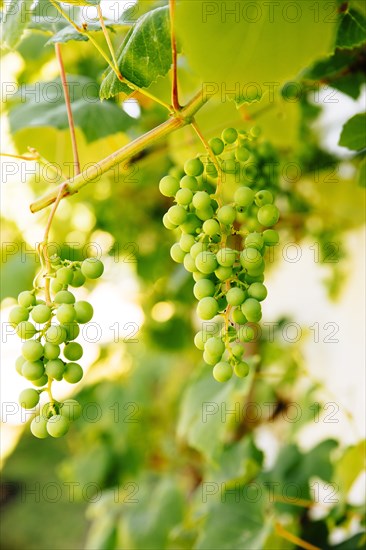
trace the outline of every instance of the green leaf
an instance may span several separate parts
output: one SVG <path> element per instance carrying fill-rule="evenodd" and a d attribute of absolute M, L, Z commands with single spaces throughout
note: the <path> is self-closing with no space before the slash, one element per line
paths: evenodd
<path fill-rule="evenodd" d="M 73 40 L 76 41 L 87 41 L 90 39 L 84 35 L 79 33 L 75 28 L 69 25 L 63 28 L 57 32 L 48 40 L 47 44 L 60 43 L 65 43 Z"/>
<path fill-rule="evenodd" d="M 361 187 L 366 187 L 366 157 L 365 159 L 364 157 L 359 166 L 358 185 Z"/>
<path fill-rule="evenodd" d="M 365 459 L 366 447 L 366 440 L 362 440 L 356 445 L 349 448 L 345 451 L 342 457 L 338 462 L 336 466 L 334 479 L 338 486 L 344 498 L 346 498 L 354 482 L 362 471 L 365 469 L 366 465 Z"/>
<path fill-rule="evenodd" d="M 352 63 L 354 63 L 357 58 L 362 59 L 362 51 L 356 50 L 341 49 L 337 48 L 331 56 L 318 60 L 303 72 L 301 76 L 306 79 L 317 80 L 333 76 L 338 73 L 343 69 L 347 67 Z"/>
<path fill-rule="evenodd" d="M 99 4 L 101 0 L 62 0 L 63 3 L 79 6 L 95 6 Z M 60 3 L 61 1 L 61 0 L 56 0 L 56 2 Z"/>
<path fill-rule="evenodd" d="M 366 113 L 362 113 L 354 116 L 345 123 L 343 127 L 339 141 L 339 145 L 355 151 L 363 150 L 366 146 Z"/>
<path fill-rule="evenodd" d="M 343 48 L 351 48 L 360 45 L 366 41 L 366 18 L 362 14 L 355 10 L 352 9 L 342 15 L 341 23 L 338 29 L 336 41 L 336 46 Z"/>
<path fill-rule="evenodd" d="M 33 0 L 12 0 L 6 5 L 8 6 L 6 12 L 2 14 L 1 23 L 1 46 L 10 49 L 14 49 L 20 41 L 25 30 L 31 19 Z"/>
<path fill-rule="evenodd" d="M 168 7 L 161 7 L 148 12 L 138 19 L 133 28 L 129 31 L 117 53 L 118 66 L 121 73 L 128 81 L 139 87 L 147 88 L 161 76 L 165 75 L 169 71 L 171 64 L 171 46 L 169 16 Z M 100 93 L 101 99 L 107 99 L 121 92 L 131 93 L 131 88 L 119 81 L 114 72 L 110 69 L 102 83 Z"/>
<path fill-rule="evenodd" d="M 366 534 L 363 532 L 355 535 L 351 538 L 331 548 L 334 548 L 334 550 L 355 550 L 365 548 L 366 540 Z"/>

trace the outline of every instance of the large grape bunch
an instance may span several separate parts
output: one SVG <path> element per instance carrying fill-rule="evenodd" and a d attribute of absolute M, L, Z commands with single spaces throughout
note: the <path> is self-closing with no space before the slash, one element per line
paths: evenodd
<path fill-rule="evenodd" d="M 192 273 L 195 283 L 193 292 L 198 301 L 197 312 L 199 318 L 203 321 L 202 328 L 195 336 L 195 346 L 203 352 L 204 361 L 213 367 L 213 376 L 219 382 L 225 382 L 235 375 L 242 378 L 248 375 L 250 368 L 244 357 L 244 343 L 252 341 L 256 336 L 255 325 L 262 317 L 261 303 L 268 295 L 264 283 L 265 258 L 266 250 L 279 242 L 279 234 L 272 228 L 279 220 L 279 211 L 274 202 L 274 193 L 277 187 L 278 171 L 275 152 L 268 142 L 259 142 L 259 130 L 255 127 L 248 132 L 228 128 L 223 131 L 221 138 L 212 138 L 209 143 L 211 155 L 203 160 L 199 157 L 188 160 L 184 166 L 185 175 L 179 179 L 176 169 L 160 180 L 159 189 L 165 197 L 174 197 L 175 202 L 163 217 L 163 223 L 167 229 L 175 231 L 179 239 L 171 248 L 171 257 L 175 262 L 182 263 L 187 271 Z M 231 197 L 230 189 L 237 189 Z M 214 323 L 207 322 L 215 318 Z"/>
<path fill-rule="evenodd" d="M 88 258 L 82 262 L 73 262 L 55 257 L 51 258 L 52 276 L 50 287 L 50 302 L 42 298 L 44 289 L 36 287 L 29 291 L 22 291 L 18 297 L 18 305 L 10 311 L 9 321 L 23 342 L 21 354 L 16 361 L 15 367 L 18 373 L 32 383 L 34 387 L 23 390 L 19 398 L 20 405 L 26 409 L 32 409 L 39 404 L 41 392 L 47 392 L 49 400 L 31 422 L 31 431 L 37 438 L 54 437 L 60 437 L 66 434 L 72 421 L 77 419 L 81 414 L 81 406 L 76 400 L 68 399 L 62 403 L 53 399 L 51 386 L 53 382 L 64 380 L 74 385 L 83 378 L 83 370 L 78 362 L 84 353 L 80 343 L 75 341 L 80 332 L 80 324 L 88 323 L 93 317 L 93 307 L 88 301 L 77 301 L 70 287 L 81 287 L 87 279 L 98 279 L 105 269 L 102 262 L 95 258 Z"/>

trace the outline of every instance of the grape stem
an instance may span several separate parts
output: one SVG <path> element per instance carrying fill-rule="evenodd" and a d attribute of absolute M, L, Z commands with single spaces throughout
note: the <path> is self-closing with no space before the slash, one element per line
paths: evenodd
<path fill-rule="evenodd" d="M 179 103 L 178 83 L 177 68 L 177 51 L 175 31 L 175 6 L 176 8 L 175 0 L 169 0 L 170 21 L 171 31 L 172 60 L 172 104 L 175 111 L 179 111 L 181 107 Z"/>
<path fill-rule="evenodd" d="M 119 71 L 118 66 L 118 64 L 114 48 L 111 41 L 108 31 L 105 24 L 103 14 L 99 3 L 97 6 L 98 16 L 104 36 L 110 52 L 116 70 Z"/>
<path fill-rule="evenodd" d="M 276 534 L 288 541 L 296 545 L 305 550 L 321 550 L 320 548 L 309 543 L 300 538 L 286 530 L 280 523 L 276 522 L 275 527 Z"/>

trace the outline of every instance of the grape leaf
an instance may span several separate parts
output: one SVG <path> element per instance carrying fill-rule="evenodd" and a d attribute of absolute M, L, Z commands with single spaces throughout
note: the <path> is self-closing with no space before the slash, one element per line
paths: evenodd
<path fill-rule="evenodd" d="M 76 41 L 88 41 L 89 39 L 88 37 L 80 33 L 73 27 L 71 25 L 67 25 L 57 32 L 47 41 L 47 45 L 54 43 L 65 43 L 73 40 Z"/>
<path fill-rule="evenodd" d="M 351 48 L 360 45 L 366 41 L 366 18 L 359 12 L 352 9 L 343 14 L 337 34 L 336 43 L 336 47 L 347 48 Z"/>
<path fill-rule="evenodd" d="M 354 116 L 345 123 L 343 127 L 339 141 L 339 145 L 355 151 L 363 150 L 366 146 L 366 113 L 362 113 Z"/>
<path fill-rule="evenodd" d="M 57 0 L 55 1 L 59 3 L 62 1 L 62 3 L 64 3 L 79 6 L 94 6 L 98 5 L 101 1 L 102 0 Z"/>
<path fill-rule="evenodd" d="M 20 41 L 25 30 L 31 19 L 33 0 L 11 0 L 8 4 L 6 12 L 2 14 L 1 21 L 2 32 L 1 33 L 1 46 L 10 49 L 14 49 Z"/>
<path fill-rule="evenodd" d="M 342 492 L 343 498 L 346 498 L 348 493 L 357 477 L 366 467 L 365 457 L 366 445 L 366 441 L 364 440 L 356 445 L 348 448 L 344 453 L 340 460 L 337 463 L 335 470 L 335 475 L 334 479 L 338 486 L 340 492 Z"/>
<path fill-rule="evenodd" d="M 130 29 L 117 53 L 118 66 L 121 73 L 127 80 L 139 87 L 146 88 L 160 76 L 164 76 L 169 71 L 171 64 L 171 46 L 168 7 L 161 7 L 148 12 L 138 19 L 134 27 Z M 114 72 L 110 69 L 101 85 L 100 94 L 101 99 L 107 99 L 121 92 L 131 93 L 131 88 L 119 81 Z"/>
<path fill-rule="evenodd" d="M 359 167 L 358 184 L 361 187 L 366 187 L 366 158 L 363 158 L 363 159 L 361 162 Z"/>

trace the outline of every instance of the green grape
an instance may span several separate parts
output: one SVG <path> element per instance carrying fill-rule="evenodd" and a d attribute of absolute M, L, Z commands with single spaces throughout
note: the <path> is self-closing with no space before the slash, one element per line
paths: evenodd
<path fill-rule="evenodd" d="M 51 284 L 51 291 L 55 294 L 62 290 L 63 289 L 63 285 L 59 282 L 58 283 L 57 279 L 52 279 Z"/>
<path fill-rule="evenodd" d="M 82 379 L 83 375 L 83 370 L 82 368 L 79 364 L 74 362 L 71 362 L 66 364 L 65 370 L 63 376 L 64 380 L 65 380 L 69 383 L 73 383 L 71 384 L 77 383 Z"/>
<path fill-rule="evenodd" d="M 104 266 L 102 262 L 98 259 L 94 258 L 87 258 L 82 262 L 81 269 L 82 274 L 87 278 L 91 279 L 95 279 L 100 278 L 104 271 Z"/>
<path fill-rule="evenodd" d="M 235 263 L 236 257 L 236 251 L 230 248 L 222 248 L 217 252 L 216 257 L 217 261 L 221 266 L 226 267 L 231 267 Z"/>
<path fill-rule="evenodd" d="M 52 313 L 52 309 L 46 305 L 36 305 L 32 310 L 31 315 L 34 322 L 41 324 L 46 323 L 51 317 Z"/>
<path fill-rule="evenodd" d="M 203 223 L 203 227 L 202 228 L 205 234 L 212 237 L 212 236 L 220 234 L 221 232 L 219 223 L 216 220 L 212 219 L 208 219 Z"/>
<path fill-rule="evenodd" d="M 73 399 L 67 399 L 61 404 L 60 413 L 63 417 L 67 418 L 70 421 L 74 421 L 81 417 L 82 412 L 82 408 L 79 402 Z"/>
<path fill-rule="evenodd" d="M 188 272 L 192 273 L 196 271 L 196 266 L 195 262 L 190 253 L 187 253 L 184 257 L 183 264 L 185 268 Z"/>
<path fill-rule="evenodd" d="M 272 229 L 268 229 L 263 232 L 263 234 L 264 244 L 268 246 L 273 246 L 279 243 L 279 235 L 277 231 Z"/>
<path fill-rule="evenodd" d="M 204 274 L 197 271 L 193 271 L 195 272 L 192 272 L 192 276 L 194 281 L 196 282 L 202 279 L 206 278 L 208 277 Z"/>
<path fill-rule="evenodd" d="M 58 345 L 61 344 L 66 341 L 67 337 L 67 333 L 64 327 L 62 327 L 59 325 L 51 325 L 47 330 L 45 336 L 46 341 L 50 343 Z"/>
<path fill-rule="evenodd" d="M 237 139 L 238 135 L 237 131 L 233 128 L 227 128 L 225 129 L 224 129 L 221 136 L 223 141 L 229 144 L 230 144 L 234 143 Z"/>
<path fill-rule="evenodd" d="M 256 248 L 250 247 L 243 250 L 240 255 L 240 261 L 242 266 L 247 269 L 254 269 L 262 265 L 263 259 L 259 251 Z"/>
<path fill-rule="evenodd" d="M 26 361 L 23 365 L 22 370 L 22 374 L 26 379 L 31 381 L 40 379 L 43 376 L 44 372 L 44 366 L 42 362 L 41 361 L 29 362 L 31 361 Z"/>
<path fill-rule="evenodd" d="M 265 264 L 263 260 L 263 259 L 255 265 L 249 266 L 247 269 L 247 273 L 252 277 L 256 278 L 255 283 L 258 279 L 257 278 L 263 274 L 265 268 Z M 249 282 L 248 278 L 246 278 L 246 282 Z"/>
<path fill-rule="evenodd" d="M 203 353 L 203 360 L 209 365 L 213 366 L 221 359 L 221 355 L 214 355 L 210 353 L 205 349 Z"/>
<path fill-rule="evenodd" d="M 159 190 L 161 194 L 167 197 L 174 197 L 177 192 L 179 188 L 179 182 L 175 177 L 171 176 L 165 176 L 160 180 L 159 185 Z"/>
<path fill-rule="evenodd" d="M 65 416 L 59 415 L 55 415 L 50 418 L 47 422 L 47 430 L 48 434 L 55 438 L 61 437 L 67 433 L 69 429 L 70 425 L 69 420 Z"/>
<path fill-rule="evenodd" d="M 279 210 L 275 205 L 271 204 L 266 204 L 259 209 L 257 215 L 258 220 L 260 224 L 266 227 L 269 227 L 274 225 L 278 222 L 279 218 Z"/>
<path fill-rule="evenodd" d="M 239 172 L 240 167 L 240 163 L 234 159 L 225 159 L 222 164 L 222 171 L 229 174 L 235 174 Z"/>
<path fill-rule="evenodd" d="M 47 376 L 54 379 L 58 381 L 62 380 L 65 369 L 65 365 L 63 361 L 60 359 L 55 359 L 47 362 L 45 371 L 46 371 Z"/>
<path fill-rule="evenodd" d="M 59 345 L 54 344 L 47 342 L 46 342 L 44 346 L 44 357 L 49 360 L 56 359 L 59 357 L 60 353 L 60 349 Z"/>
<path fill-rule="evenodd" d="M 217 217 L 220 222 L 225 225 L 232 225 L 235 220 L 236 216 L 236 209 L 231 206 L 227 205 L 219 208 L 217 212 Z"/>
<path fill-rule="evenodd" d="M 75 302 L 75 296 L 71 292 L 64 290 L 60 290 L 62 291 L 57 292 L 54 298 L 54 302 L 57 304 L 74 304 Z"/>
<path fill-rule="evenodd" d="M 195 283 L 193 290 L 194 295 L 198 301 L 205 297 L 213 296 L 215 292 L 215 286 L 213 282 L 211 280 L 203 278 Z"/>
<path fill-rule="evenodd" d="M 43 355 L 44 354 L 44 350 L 42 345 L 39 341 L 33 340 L 28 340 L 23 344 L 22 349 L 22 354 L 25 359 L 32 362 L 32 361 L 36 361 L 40 359 Z"/>
<path fill-rule="evenodd" d="M 177 225 L 180 225 L 184 223 L 187 219 L 187 212 L 183 206 L 177 205 L 173 205 L 175 206 L 170 207 L 167 213 L 168 215 L 168 219 L 173 223 Z"/>
<path fill-rule="evenodd" d="M 182 233 L 179 243 L 180 247 L 185 253 L 190 252 L 190 251 L 192 247 L 195 243 L 195 239 L 193 235 L 184 233 L 183 235 Z"/>
<path fill-rule="evenodd" d="M 73 271 L 73 278 L 70 284 L 72 287 L 77 288 L 83 286 L 86 280 L 85 276 L 83 274 L 80 269 L 75 269 L 77 270 Z"/>
<path fill-rule="evenodd" d="M 174 243 L 176 244 L 173 244 L 170 250 L 170 255 L 173 260 L 177 263 L 183 263 L 186 253 L 183 251 L 178 243 Z"/>
<path fill-rule="evenodd" d="M 35 327 L 31 322 L 27 321 L 23 321 L 18 324 L 18 325 L 16 329 L 17 334 L 22 340 L 26 340 L 30 339 L 35 335 L 37 331 Z"/>
<path fill-rule="evenodd" d="M 185 173 L 189 176 L 195 176 L 193 177 L 199 176 L 203 173 L 204 169 L 204 168 L 203 164 L 199 158 L 195 158 L 193 159 L 187 160 L 184 165 L 184 169 Z"/>
<path fill-rule="evenodd" d="M 260 136 L 261 132 L 261 129 L 257 126 L 253 126 L 250 130 L 250 134 L 254 137 L 256 138 Z"/>
<path fill-rule="evenodd" d="M 207 341 L 204 348 L 207 352 L 208 354 L 218 356 L 220 359 L 223 354 L 225 350 L 225 346 L 223 341 L 219 338 L 215 337 L 210 337 Z"/>
<path fill-rule="evenodd" d="M 199 331 L 195 336 L 194 339 L 194 343 L 197 348 L 202 351 L 204 350 L 204 346 L 206 339 L 204 339 L 204 333 L 203 331 Z"/>
<path fill-rule="evenodd" d="M 196 259 L 199 253 L 200 254 L 202 252 L 207 251 L 207 243 L 197 242 L 192 247 L 190 251 L 190 253 L 193 259 Z"/>
<path fill-rule="evenodd" d="M 216 300 L 212 297 L 205 297 L 198 302 L 197 313 L 200 318 L 204 320 L 209 320 L 213 318 L 218 312 L 218 304 Z"/>
<path fill-rule="evenodd" d="M 250 153 L 247 148 L 243 147 L 244 146 L 239 146 L 236 150 L 236 151 L 235 155 L 237 160 L 241 162 L 246 162 L 250 157 Z"/>
<path fill-rule="evenodd" d="M 242 304 L 245 299 L 246 295 L 246 294 L 241 288 L 237 287 L 233 287 L 228 290 L 228 291 L 226 295 L 226 299 L 228 304 L 232 306 L 238 306 Z"/>
<path fill-rule="evenodd" d="M 249 286 L 248 291 L 248 296 L 255 299 L 259 301 L 263 301 L 267 296 L 267 291 L 266 286 L 259 282 L 254 282 Z"/>
<path fill-rule="evenodd" d="M 253 322 L 258 322 L 261 318 L 262 315 L 261 308 L 259 301 L 253 298 L 249 298 L 244 301 L 244 302 L 241 307 L 243 313 L 248 320 L 248 321 Z"/>
<path fill-rule="evenodd" d="M 163 224 L 166 229 L 171 230 L 175 229 L 177 226 L 177 225 L 172 223 L 169 218 L 168 215 L 168 213 L 165 213 L 162 219 Z"/>
<path fill-rule="evenodd" d="M 36 437 L 40 439 L 43 439 L 48 437 L 47 426 L 47 418 L 46 418 L 42 416 L 36 416 L 32 421 L 30 427 L 31 433 Z"/>
<path fill-rule="evenodd" d="M 71 304 L 61 304 L 57 309 L 56 315 L 57 319 L 61 324 L 66 323 L 70 323 L 74 321 L 76 317 L 76 312 L 74 306 Z"/>
<path fill-rule="evenodd" d="M 81 324 L 83 324 L 87 323 L 92 319 L 94 311 L 92 306 L 89 302 L 83 301 L 77 301 L 74 306 L 76 311 L 76 321 Z"/>
<path fill-rule="evenodd" d="M 208 160 L 205 167 L 205 173 L 206 177 L 217 178 L 218 174 L 215 164 L 210 160 Z"/>
<path fill-rule="evenodd" d="M 191 190 L 186 188 L 182 189 L 179 189 L 175 197 L 178 205 L 187 206 L 191 203 L 193 198 L 193 194 Z"/>
<path fill-rule="evenodd" d="M 254 200 L 254 191 L 248 187 L 244 186 L 242 186 L 237 189 L 234 196 L 234 200 L 237 205 L 242 207 L 246 207 L 251 206 Z"/>
<path fill-rule="evenodd" d="M 198 191 L 193 197 L 192 203 L 195 208 L 199 210 L 204 210 L 210 207 L 211 205 L 211 200 L 210 196 L 207 192 L 203 191 Z"/>
<path fill-rule="evenodd" d="M 231 278 L 233 275 L 232 267 L 219 266 L 214 272 L 219 281 L 225 281 Z"/>
<path fill-rule="evenodd" d="M 195 264 L 198 270 L 203 273 L 208 274 L 213 273 L 218 266 L 215 254 L 209 251 L 203 251 L 198 254 L 195 260 Z"/>
<path fill-rule="evenodd" d="M 235 365 L 234 368 L 234 372 L 237 377 L 242 378 L 246 377 L 249 373 L 250 369 L 249 364 L 243 361 L 241 361 Z"/>
<path fill-rule="evenodd" d="M 72 282 L 73 278 L 73 273 L 72 269 L 65 267 L 61 267 L 61 268 L 57 270 L 56 275 L 57 282 L 58 282 L 63 285 L 68 285 Z"/>
<path fill-rule="evenodd" d="M 202 223 L 199 219 L 195 214 L 189 213 L 187 216 L 186 220 L 184 223 L 180 224 L 180 228 L 183 233 L 187 233 L 192 234 L 196 233 L 196 230 L 201 227 Z"/>
<path fill-rule="evenodd" d="M 238 359 L 239 359 L 243 356 L 244 352 L 244 349 L 242 345 L 238 344 L 234 344 L 231 349 L 231 351 L 234 357 Z"/>
<path fill-rule="evenodd" d="M 274 200 L 273 196 L 271 192 L 267 190 L 261 190 L 256 193 L 255 198 L 255 204 L 259 207 L 263 206 L 267 204 L 272 204 Z"/>
<path fill-rule="evenodd" d="M 22 291 L 18 296 L 18 305 L 24 308 L 27 308 L 36 304 L 36 298 L 33 292 L 29 291 Z"/>
<path fill-rule="evenodd" d="M 243 325 L 247 323 L 248 321 L 244 314 L 242 312 L 240 308 L 239 307 L 235 309 L 234 309 L 231 314 L 233 322 L 237 324 Z"/>
<path fill-rule="evenodd" d="M 245 247 L 250 248 L 254 248 L 261 252 L 262 249 L 264 244 L 264 240 L 262 235 L 261 234 L 256 232 L 251 232 L 245 239 Z"/>
<path fill-rule="evenodd" d="M 219 138 L 215 137 L 216 138 L 212 138 L 209 142 L 209 145 L 212 151 L 216 156 L 221 154 L 222 153 L 224 149 L 224 145 L 223 141 Z"/>
<path fill-rule="evenodd" d="M 203 209 L 197 209 L 196 212 L 195 211 L 197 217 L 204 222 L 212 218 L 214 214 L 214 212 L 211 206 L 207 207 L 209 208 Z"/>
<path fill-rule="evenodd" d="M 12 308 L 9 314 L 9 322 L 12 326 L 16 327 L 15 326 L 19 325 L 19 323 L 27 321 L 29 317 L 29 311 L 25 308 L 21 306 L 17 306 L 13 308 Z"/>
<path fill-rule="evenodd" d="M 232 377 L 233 371 L 232 367 L 231 366 L 228 362 L 221 361 L 215 365 L 213 371 L 213 375 L 216 381 L 223 383 L 227 381 Z"/>
<path fill-rule="evenodd" d="M 83 353 L 83 349 L 81 345 L 79 343 L 75 342 L 71 342 L 67 344 L 66 344 L 63 350 L 63 355 L 64 353 L 65 358 L 71 361 L 76 361 L 82 357 Z"/>
<path fill-rule="evenodd" d="M 23 356 L 19 356 L 16 360 L 15 363 L 15 367 L 17 372 L 22 376 L 22 370 L 23 366 L 26 361 L 26 360 Z"/>
<path fill-rule="evenodd" d="M 33 388 L 29 388 L 22 391 L 19 396 L 19 402 L 23 409 L 31 409 L 35 407 L 39 402 L 39 397 L 40 399 L 39 392 Z"/>
<path fill-rule="evenodd" d="M 256 336 L 254 329 L 250 325 L 246 325 L 242 327 L 241 327 L 239 331 L 239 339 L 242 341 L 246 342 L 250 342 L 254 340 Z"/>
<path fill-rule="evenodd" d="M 32 380 L 32 384 L 37 387 L 42 387 L 46 385 L 48 381 L 48 377 L 45 373 L 42 377 L 36 380 Z"/>
<path fill-rule="evenodd" d="M 198 189 L 198 183 L 196 178 L 195 177 L 186 175 L 180 181 L 180 187 L 183 189 L 189 189 L 193 192 L 197 191 Z"/>
<path fill-rule="evenodd" d="M 66 330 L 67 336 L 66 341 L 68 341 L 75 340 L 78 336 L 80 332 L 80 329 L 78 324 L 75 320 L 74 322 L 63 324 L 62 327 Z"/>

